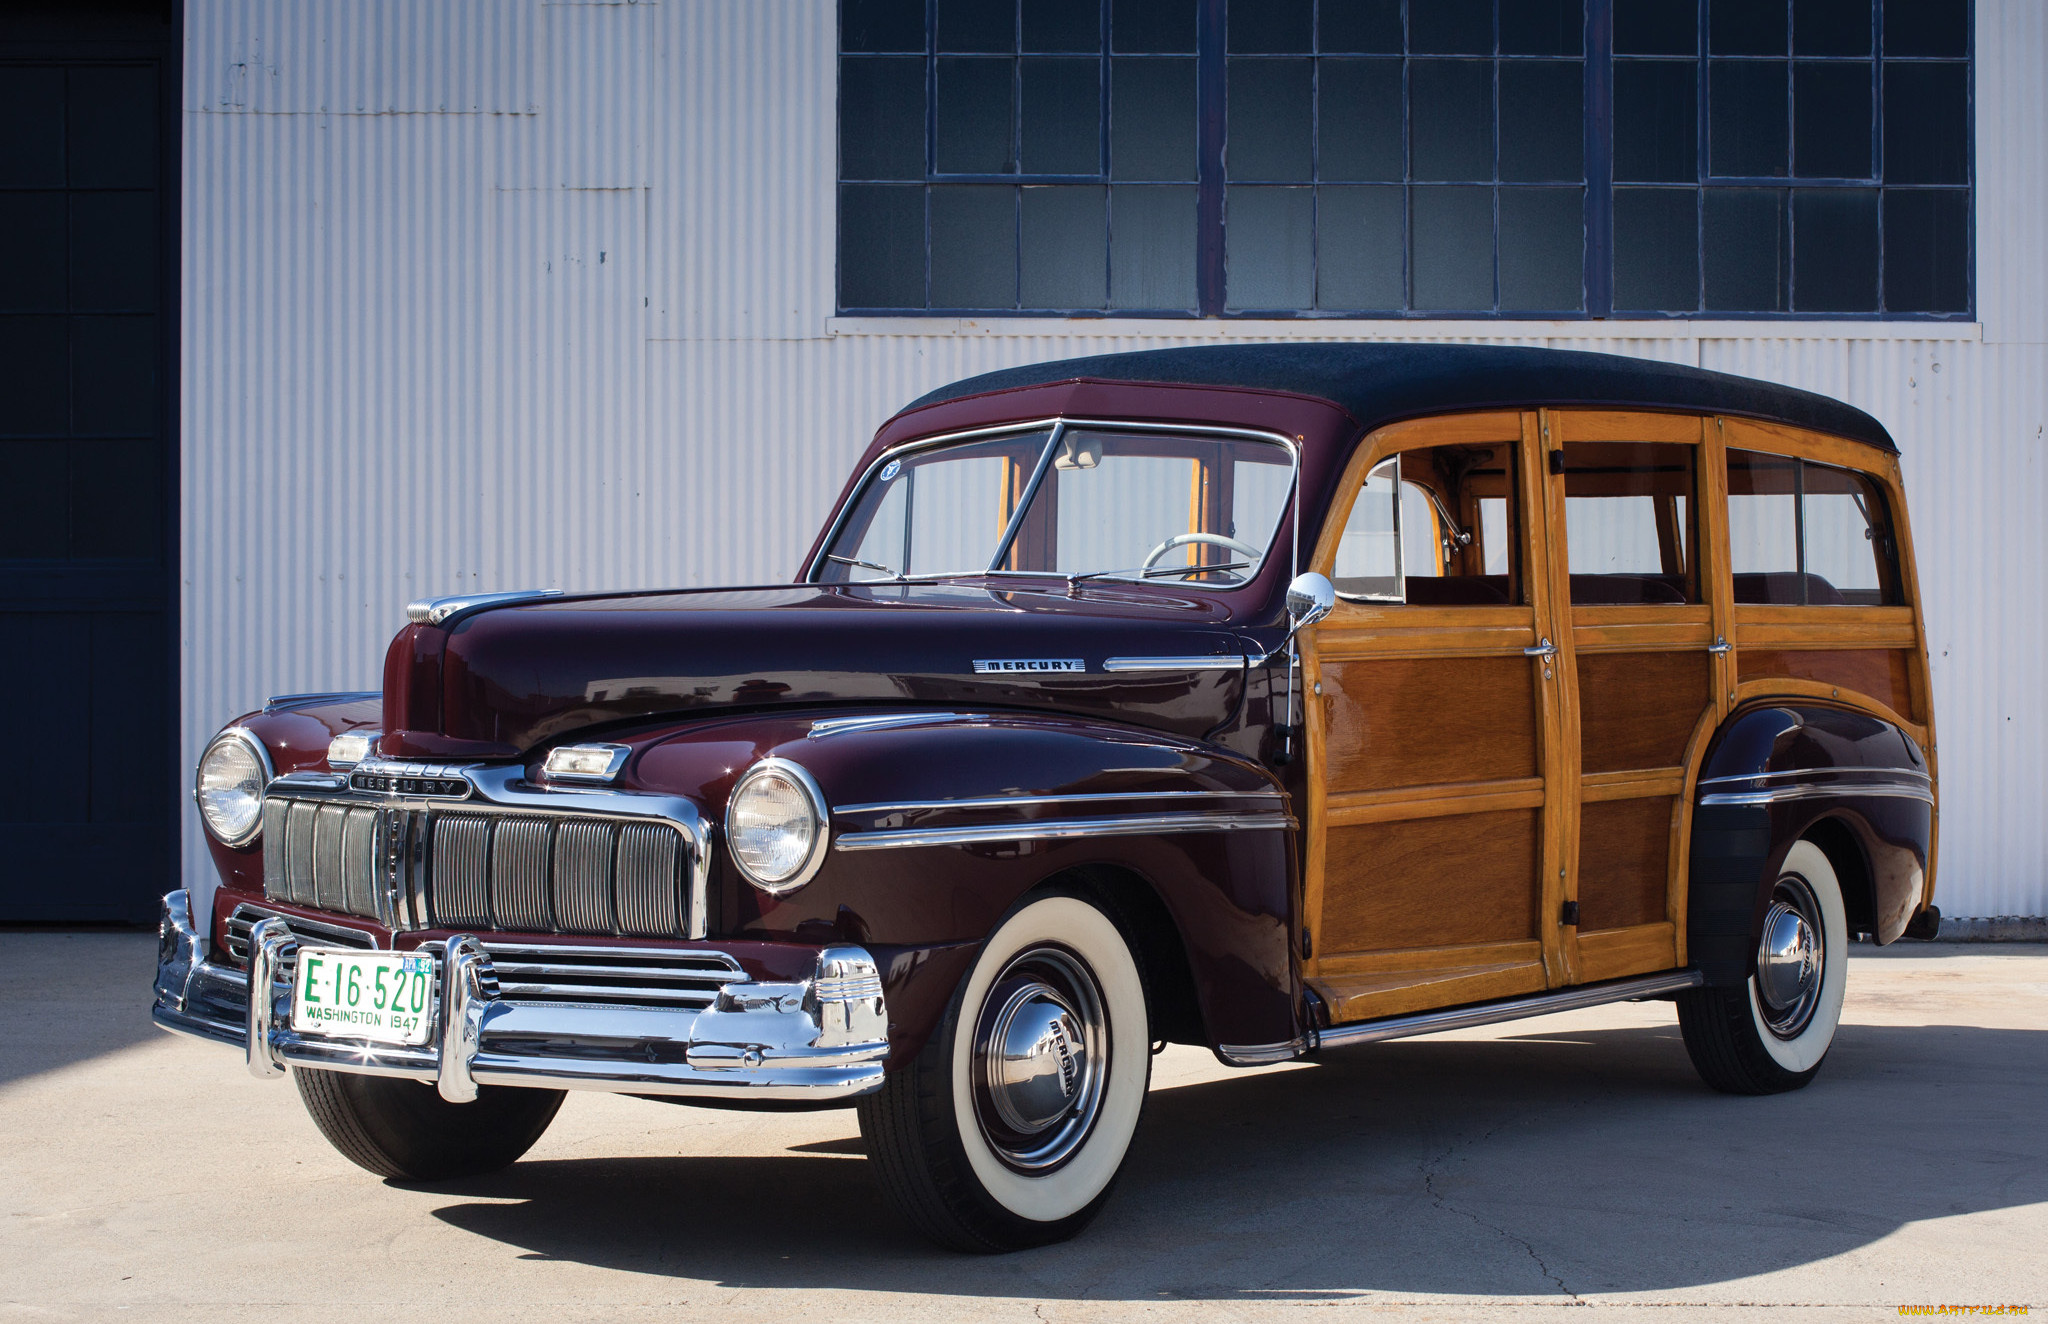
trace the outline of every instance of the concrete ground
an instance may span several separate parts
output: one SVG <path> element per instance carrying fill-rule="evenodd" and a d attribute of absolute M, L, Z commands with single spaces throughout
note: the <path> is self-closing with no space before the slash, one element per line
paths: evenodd
<path fill-rule="evenodd" d="M 1899 1305 L 2048 1305 L 2048 946 L 1903 945 L 1854 959 L 1844 1025 L 1818 1083 L 1794 1095 L 1744 1100 L 1707 1092 L 1691 1073 L 1669 1004 L 1625 1005 L 1335 1054 L 1327 1062 L 1234 1073 L 1201 1052 L 1176 1048 L 1157 1060 L 1149 1109 L 1121 1186 L 1097 1223 L 1072 1244 L 982 1259 L 934 1251 L 888 1210 L 868 1175 L 852 1111 L 761 1116 L 577 1094 L 527 1160 L 494 1178 L 424 1188 L 387 1185 L 343 1161 L 314 1131 L 289 1083 L 252 1080 L 232 1051 L 154 1031 L 146 1016 L 154 939 L 138 934 L 4 933 L 0 951 L 0 1319 L 440 1319 L 997 1320 L 1556 1319 L 1558 1309 L 1589 1306 L 1612 1318 L 1728 1320 L 1801 1309 L 1799 1320 L 1897 1318 Z"/>

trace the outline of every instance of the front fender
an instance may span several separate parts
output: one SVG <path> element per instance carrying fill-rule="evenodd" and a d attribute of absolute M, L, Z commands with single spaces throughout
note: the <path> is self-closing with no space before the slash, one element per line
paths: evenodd
<path fill-rule="evenodd" d="M 690 795 L 718 822 L 734 781 L 760 756 L 787 758 L 811 772 L 831 808 L 831 847 L 816 877 L 788 896 L 772 897 L 746 884 L 722 850 L 714 868 L 715 935 L 786 941 L 846 941 L 885 953 L 897 1052 L 924 1041 L 983 939 L 1027 891 L 1057 877 L 1099 887 L 1128 930 L 1163 914 L 1199 1013 L 1202 1036 L 1212 1045 L 1267 1045 L 1294 1038 L 1292 954 L 1294 853 L 1288 798 L 1264 768 L 1225 749 L 1151 731 L 1069 717 L 1018 713 L 838 712 L 722 721 L 674 731 L 636 759 L 635 782 Z"/>

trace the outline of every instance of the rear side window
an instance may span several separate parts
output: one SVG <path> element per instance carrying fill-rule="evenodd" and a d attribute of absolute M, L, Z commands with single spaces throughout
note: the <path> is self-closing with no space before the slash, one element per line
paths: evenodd
<path fill-rule="evenodd" d="M 1781 455 L 1732 449 L 1728 453 L 1730 551 L 1735 602 L 1746 604 L 1809 605 L 1893 605 L 1900 601 L 1895 550 L 1884 493 L 1868 475 Z"/>
<path fill-rule="evenodd" d="M 1696 559 L 1696 449 L 1691 445 L 1651 442 L 1566 442 L 1563 447 L 1565 518 L 1572 605 L 1679 605 L 1699 601 Z"/>

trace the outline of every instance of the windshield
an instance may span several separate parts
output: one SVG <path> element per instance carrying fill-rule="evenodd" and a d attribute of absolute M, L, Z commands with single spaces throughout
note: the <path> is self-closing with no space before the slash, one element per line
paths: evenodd
<path fill-rule="evenodd" d="M 816 571 L 820 582 L 857 582 L 994 573 L 1145 579 L 1229 588 L 1252 578 L 1265 558 L 1293 485 L 1293 455 L 1278 442 L 1165 431 L 1131 431 L 1064 427 L 938 446 L 886 461 L 859 493 Z"/>

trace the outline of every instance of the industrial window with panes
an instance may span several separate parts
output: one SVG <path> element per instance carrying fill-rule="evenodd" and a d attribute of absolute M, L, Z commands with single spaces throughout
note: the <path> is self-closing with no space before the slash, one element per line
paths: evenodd
<path fill-rule="evenodd" d="M 1958 318 L 1971 315 L 1971 17 L 1969 0 L 840 0 L 838 306 L 846 314 L 1014 313 L 1179 316 L 1744 316 Z"/>

